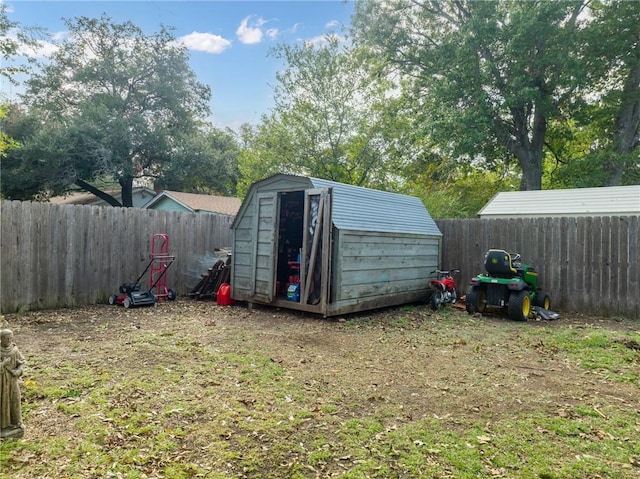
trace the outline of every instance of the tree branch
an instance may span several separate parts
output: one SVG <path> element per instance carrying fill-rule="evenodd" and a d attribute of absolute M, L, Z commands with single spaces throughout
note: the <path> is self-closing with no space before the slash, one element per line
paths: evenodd
<path fill-rule="evenodd" d="M 74 183 L 86 191 L 91 193 L 115 207 L 122 207 L 123 205 L 119 202 L 114 197 L 90 184 L 85 181 L 80 179 L 76 179 Z"/>

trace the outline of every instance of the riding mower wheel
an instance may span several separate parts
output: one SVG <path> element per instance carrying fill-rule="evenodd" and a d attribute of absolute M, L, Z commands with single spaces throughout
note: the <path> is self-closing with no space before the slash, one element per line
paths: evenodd
<path fill-rule="evenodd" d="M 473 314 L 477 312 L 482 313 L 485 311 L 486 305 L 486 290 L 481 287 L 471 287 L 468 292 L 466 298 L 466 310 L 469 314 Z"/>
<path fill-rule="evenodd" d="M 532 305 L 528 290 L 523 290 L 511 293 L 508 304 L 508 315 L 510 319 L 517 321 L 527 321 L 532 311 Z"/>
<path fill-rule="evenodd" d="M 548 310 L 550 310 L 551 307 L 551 303 L 549 295 L 543 292 L 539 292 L 536 296 L 534 303 L 535 306 Z"/>

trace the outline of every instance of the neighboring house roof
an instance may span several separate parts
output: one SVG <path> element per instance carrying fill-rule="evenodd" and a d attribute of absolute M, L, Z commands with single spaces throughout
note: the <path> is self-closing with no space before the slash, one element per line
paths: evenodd
<path fill-rule="evenodd" d="M 91 206 L 112 206 L 105 201 L 91 193 L 84 191 L 76 191 L 69 194 L 50 198 L 50 202 L 56 204 L 93 205 Z M 156 192 L 152 189 L 144 187 L 133 187 L 133 199 L 134 207 L 140 207 L 156 195 Z M 116 190 L 109 190 L 105 192 L 121 202 L 121 189 Z"/>
<path fill-rule="evenodd" d="M 502 192 L 496 194 L 477 214 L 482 218 L 537 217 L 588 216 L 613 216 L 636 215 L 640 214 L 640 185 L 585 188 L 567 189 Z"/>
<path fill-rule="evenodd" d="M 165 190 L 158 194 L 142 207 L 146 209 L 160 209 L 159 206 L 166 203 L 167 200 L 172 201 L 189 211 L 196 212 L 206 212 L 230 215 L 236 215 L 242 202 L 239 198 L 222 196 L 199 194 L 181 192 Z M 165 209 L 164 205 L 161 209 Z"/>

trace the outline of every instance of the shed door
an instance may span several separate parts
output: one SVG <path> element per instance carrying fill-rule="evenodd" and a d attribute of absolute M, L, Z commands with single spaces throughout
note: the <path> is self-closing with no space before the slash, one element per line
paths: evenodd
<path fill-rule="evenodd" d="M 305 191 L 305 209 L 304 220 L 303 253 L 304 260 L 301 265 L 302 283 L 301 302 L 307 304 L 320 304 L 325 311 L 328 301 L 328 290 L 330 271 L 331 243 L 331 190 L 326 188 L 320 189 L 310 189 Z"/>
<path fill-rule="evenodd" d="M 275 236 L 277 217 L 276 213 L 277 209 L 277 195 L 274 193 L 259 193 L 257 197 L 253 229 L 256 233 L 254 248 L 255 246 L 254 262 L 252 270 L 252 296 L 257 300 L 270 303 L 273 299 L 274 283 L 274 261 L 276 248 L 275 241 Z"/>

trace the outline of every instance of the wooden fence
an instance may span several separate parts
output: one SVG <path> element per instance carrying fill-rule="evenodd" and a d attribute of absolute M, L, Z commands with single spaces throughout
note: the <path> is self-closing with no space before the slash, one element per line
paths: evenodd
<path fill-rule="evenodd" d="M 167 286 L 182 294 L 194 287 L 216 260 L 216 249 L 231 245 L 230 227 L 233 217 L 229 216 L 134 209 L 10 201 L 2 201 L 0 207 L 1 222 L 0 249 L 1 266 L 0 279 L 0 300 L 2 313 L 26 309 L 44 309 L 106 302 L 109 296 L 117 293 L 119 284 L 136 280 L 150 262 L 152 236 L 158 232 L 169 235 L 169 252 L 177 258 L 167 271 Z M 143 290 L 149 287 L 148 274 L 141 284 Z"/>
<path fill-rule="evenodd" d="M 552 309 L 567 313 L 574 312 L 607 316 L 619 316 L 640 319 L 640 259 L 639 242 L 640 216 L 617 216 L 609 217 L 551 218 L 438 220 L 438 225 L 443 234 L 443 246 L 442 263 L 444 268 L 459 268 L 461 288 L 465 293 L 469 281 L 474 275 L 483 271 L 484 255 L 488 249 L 495 248 L 520 253 L 524 262 L 534 265 L 539 272 L 540 286 L 551 295 Z"/>
<path fill-rule="evenodd" d="M 109 295 L 115 294 L 120 283 L 135 280 L 148 264 L 152 234 L 166 233 L 170 240 L 170 253 L 177 257 L 167 273 L 167 285 L 181 294 L 189 292 L 220 256 L 215 249 L 231 245 L 230 227 L 233 217 L 225 216 L 120 208 L 112 208 L 9 201 L 2 201 L 0 205 L 1 224 L 0 245 L 0 301 L 2 313 L 31 309 L 45 309 L 106 302 Z M 566 313 L 573 312 L 640 319 L 640 272 L 639 245 L 640 215 L 610 217 L 513 219 L 493 220 L 437 220 L 443 235 L 442 267 L 460 269 L 459 288 L 464 292 L 471 277 L 482 271 L 484 254 L 490 247 L 521 253 L 523 260 L 537 266 L 542 286 L 551 296 L 553 309 Z"/>

